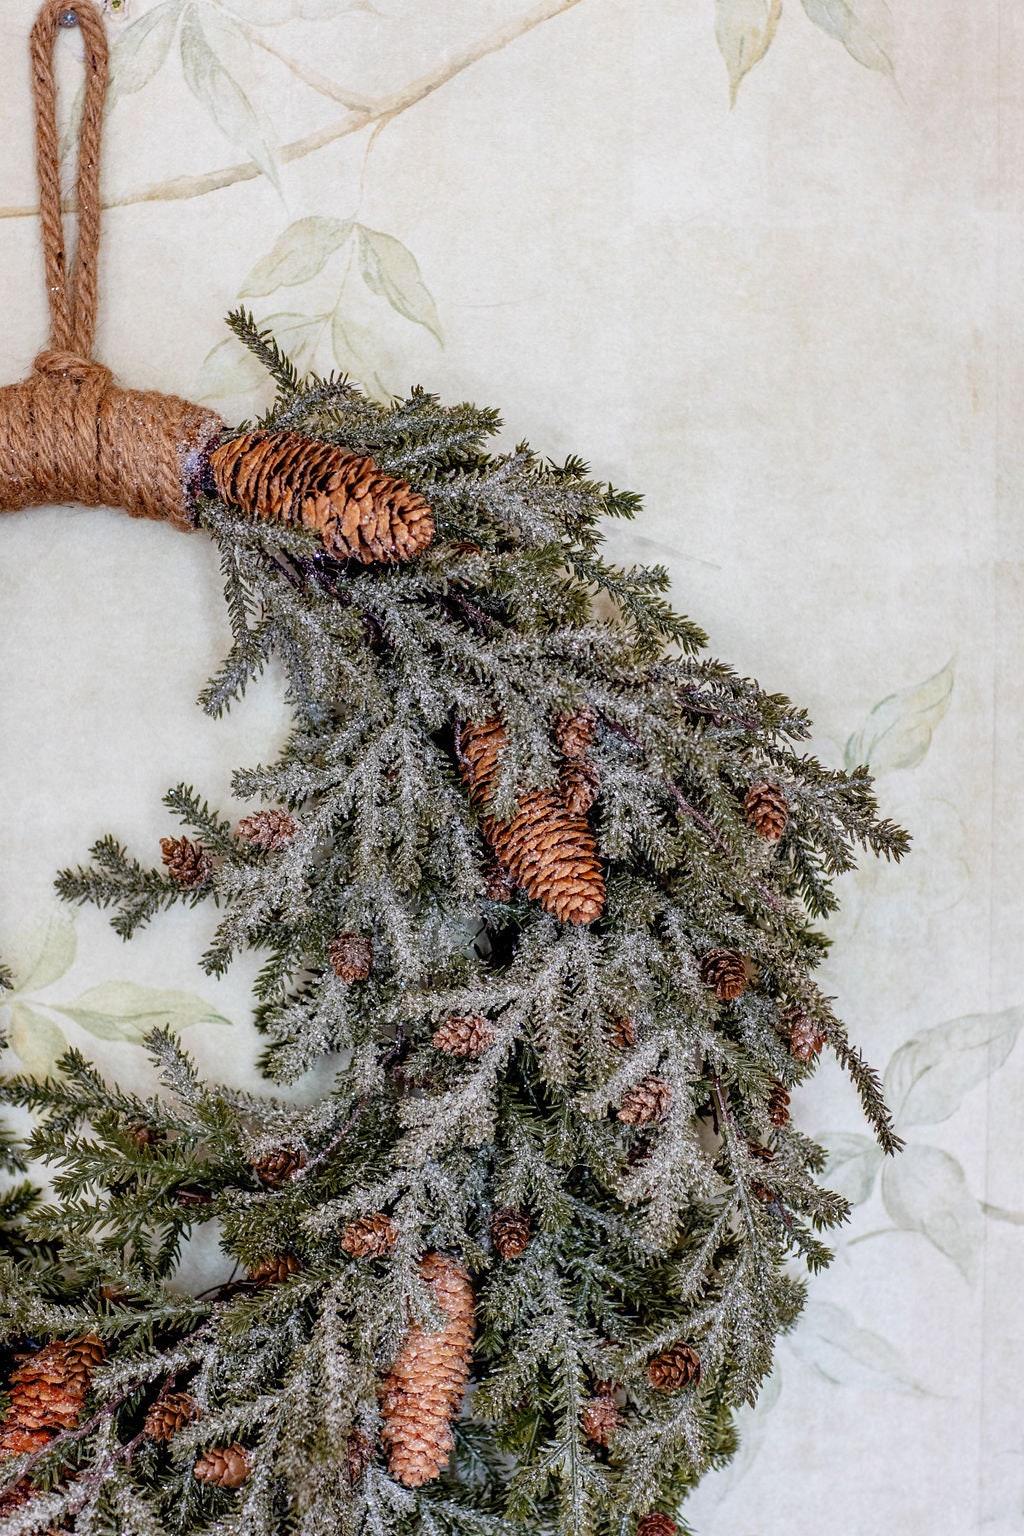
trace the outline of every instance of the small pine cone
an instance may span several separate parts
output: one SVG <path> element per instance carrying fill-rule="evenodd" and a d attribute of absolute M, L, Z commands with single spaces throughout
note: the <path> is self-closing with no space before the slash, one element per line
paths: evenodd
<path fill-rule="evenodd" d="M 370 974 L 373 965 L 374 951 L 372 939 L 357 932 L 343 932 L 329 946 L 329 957 L 335 973 L 344 983 L 349 984 L 366 980 Z"/>
<path fill-rule="evenodd" d="M 776 1193 L 759 1181 L 756 1181 L 751 1184 L 751 1191 L 756 1199 L 763 1203 L 769 1204 L 774 1202 L 777 1198 Z"/>
<path fill-rule="evenodd" d="M 609 1044 L 615 1049 L 624 1050 L 631 1048 L 635 1045 L 637 1037 L 636 1027 L 632 1018 L 625 1016 L 614 1021 L 608 1035 Z"/>
<path fill-rule="evenodd" d="M 281 1187 L 306 1165 L 307 1158 L 301 1148 L 285 1145 L 274 1149 L 256 1160 L 252 1166 L 259 1179 L 265 1186 L 275 1189 Z"/>
<path fill-rule="evenodd" d="M 768 1101 L 768 1115 L 771 1122 L 778 1129 L 785 1127 L 790 1118 L 789 1106 L 790 1102 L 790 1095 L 781 1083 L 775 1083 L 771 1090 Z"/>
<path fill-rule="evenodd" d="M 449 1016 L 433 1035 L 432 1042 L 436 1049 L 452 1056 L 462 1058 L 478 1058 L 495 1040 L 494 1026 L 485 1016 L 477 1014 Z"/>
<path fill-rule="evenodd" d="M 573 815 L 565 805 L 560 790 L 538 790 L 522 797 L 510 822 L 500 822 L 485 812 L 480 820 L 484 836 L 510 877 L 546 910 L 564 923 L 587 924 L 596 920 L 603 911 L 606 891 L 594 835 L 584 815 Z M 483 811 L 491 799 L 505 733 L 501 720 L 494 716 L 485 722 L 464 725 L 458 735 L 459 767 L 475 805 Z"/>
<path fill-rule="evenodd" d="M 283 1252 L 267 1257 L 249 1270 L 249 1280 L 262 1287 L 284 1282 L 292 1275 L 300 1272 L 302 1267 L 298 1259 L 290 1253 Z"/>
<path fill-rule="evenodd" d="M 588 706 L 584 706 L 578 710 L 558 716 L 554 722 L 554 734 L 556 743 L 563 757 L 572 760 L 584 760 L 593 742 L 595 731 L 596 717 L 593 710 Z"/>
<path fill-rule="evenodd" d="M 106 1359 L 106 1347 L 95 1332 L 66 1342 L 64 1353 L 64 1361 L 69 1381 L 73 1382 L 84 1397 L 90 1390 L 94 1371 Z"/>
<path fill-rule="evenodd" d="M 193 1469 L 194 1477 L 201 1482 L 227 1489 L 238 1489 L 248 1476 L 252 1468 L 252 1454 L 240 1443 L 236 1442 L 228 1446 L 211 1448 L 196 1463 Z"/>
<path fill-rule="evenodd" d="M 758 1143 L 750 1142 L 748 1145 L 748 1151 L 751 1156 L 764 1163 L 770 1163 L 774 1161 L 775 1154 L 773 1150 Z"/>
<path fill-rule="evenodd" d="M 651 1512 L 644 1516 L 638 1523 L 636 1530 L 636 1536 L 677 1536 L 678 1525 L 670 1516 L 661 1512 Z"/>
<path fill-rule="evenodd" d="M 287 847 L 294 837 L 297 830 L 297 824 L 291 815 L 283 808 L 273 808 L 253 813 L 239 821 L 235 834 L 242 843 L 265 852 L 277 852 Z"/>
<path fill-rule="evenodd" d="M 515 884 L 510 875 L 496 863 L 485 873 L 485 894 L 489 900 L 504 904 L 510 902 L 516 889 Z"/>
<path fill-rule="evenodd" d="M 200 1417 L 198 1405 L 188 1393 L 176 1392 L 154 1402 L 147 1412 L 144 1423 L 144 1433 L 149 1439 L 166 1444 L 188 1423 Z"/>
<path fill-rule="evenodd" d="M 206 885 L 211 877 L 213 866 L 209 853 L 200 845 L 185 837 L 177 838 L 161 838 L 160 843 L 163 863 L 173 881 L 182 889 L 193 890 Z"/>
<path fill-rule="evenodd" d="M 744 814 L 748 824 L 764 839 L 771 842 L 778 841 L 784 833 L 788 820 L 788 808 L 785 793 L 780 787 L 769 782 L 758 782 L 750 787 L 743 802 Z"/>
<path fill-rule="evenodd" d="M 574 816 L 586 816 L 595 804 L 600 792 L 600 775 L 596 765 L 588 760 L 564 762 L 559 771 L 559 784 L 567 810 Z"/>
<path fill-rule="evenodd" d="M 648 1365 L 648 1378 L 654 1388 L 661 1391 L 673 1392 L 701 1381 L 701 1363 L 697 1353 L 689 1344 L 677 1343 L 661 1354 L 651 1359 Z"/>
<path fill-rule="evenodd" d="M 391 1218 L 384 1214 L 378 1213 L 354 1221 L 345 1226 L 340 1241 L 340 1246 L 344 1251 L 357 1258 L 380 1257 L 393 1250 L 398 1238 L 398 1230 Z"/>
<path fill-rule="evenodd" d="M 347 1440 L 347 1469 L 350 1484 L 356 1484 L 362 1477 L 372 1463 L 374 1452 L 373 1442 L 363 1431 L 353 1430 Z"/>
<path fill-rule="evenodd" d="M 600 1393 L 585 1402 L 581 1411 L 581 1422 L 585 1435 L 594 1444 L 603 1447 L 608 1446 L 621 1422 L 621 1416 L 613 1396 L 609 1393 Z"/>
<path fill-rule="evenodd" d="M 512 1209 L 503 1209 L 495 1212 L 491 1219 L 489 1228 L 491 1240 L 496 1251 L 502 1260 L 509 1261 L 516 1259 L 526 1250 L 531 1234 L 531 1223 L 529 1215 L 523 1211 Z"/>
<path fill-rule="evenodd" d="M 161 1143 L 164 1139 L 164 1133 L 157 1128 L 144 1122 L 135 1122 L 125 1127 L 125 1135 L 137 1150 L 141 1152 L 148 1150 Z"/>
<path fill-rule="evenodd" d="M 381 1390 L 382 1440 L 389 1449 L 388 1468 L 391 1476 L 408 1488 L 418 1487 L 433 1480 L 446 1465 L 454 1443 L 451 1422 L 461 1407 L 469 1375 L 474 1327 L 474 1297 L 468 1274 L 457 1260 L 439 1253 L 427 1253 L 419 1262 L 420 1277 L 430 1285 L 436 1306 L 449 1318 L 447 1324 L 434 1333 L 414 1324 Z"/>
<path fill-rule="evenodd" d="M 702 957 L 699 968 L 701 980 L 712 990 L 720 1001 L 730 1001 L 739 997 L 745 989 L 747 982 L 743 959 L 736 951 L 718 947 L 708 952 Z"/>
<path fill-rule="evenodd" d="M 625 1124 L 641 1126 L 662 1120 L 671 1102 L 672 1094 L 668 1082 L 653 1074 L 627 1090 L 618 1111 L 618 1119 Z"/>
<path fill-rule="evenodd" d="M 788 1011 L 784 1018 L 789 1027 L 790 1050 L 795 1057 L 804 1062 L 808 1062 L 818 1055 L 826 1042 L 826 1037 L 817 1025 L 799 1007 Z"/>
<path fill-rule="evenodd" d="M 256 431 L 228 440 L 209 453 L 209 466 L 217 493 L 223 500 L 263 519 L 319 533 L 328 552 L 337 560 L 354 559 L 366 564 L 406 560 L 422 552 L 434 536 L 434 523 L 428 503 L 404 481 L 382 472 L 369 457 L 297 433 Z"/>

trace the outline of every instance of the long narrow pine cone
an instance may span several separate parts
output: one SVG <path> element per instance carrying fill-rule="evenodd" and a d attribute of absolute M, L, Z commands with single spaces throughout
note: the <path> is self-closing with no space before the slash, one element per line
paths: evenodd
<path fill-rule="evenodd" d="M 655 1511 L 647 1514 L 638 1522 L 636 1529 L 636 1536 L 677 1536 L 678 1525 L 670 1516 L 662 1512 Z"/>
<path fill-rule="evenodd" d="M 652 1386 L 659 1391 L 673 1392 L 699 1382 L 701 1378 L 701 1365 L 698 1353 L 688 1344 L 680 1342 L 673 1345 L 666 1351 L 652 1358 L 648 1365 L 648 1378 Z"/>
<path fill-rule="evenodd" d="M 468 1379 L 474 1328 L 474 1296 L 467 1271 L 456 1259 L 434 1251 L 421 1258 L 418 1271 L 433 1293 L 433 1301 L 449 1320 L 440 1330 L 431 1332 L 417 1324 L 412 1327 L 381 1392 L 382 1439 L 388 1450 L 388 1466 L 391 1476 L 408 1488 L 418 1487 L 433 1480 L 447 1464 L 454 1441 L 451 1423 L 461 1407 Z"/>
<path fill-rule="evenodd" d="M 496 1251 L 501 1259 L 507 1262 L 520 1257 L 528 1245 L 531 1234 L 531 1223 L 529 1215 L 521 1210 L 511 1209 L 503 1209 L 495 1212 L 491 1219 L 489 1228 L 491 1240 Z"/>
<path fill-rule="evenodd" d="M 621 1415 L 612 1394 L 608 1392 L 598 1394 L 586 1401 L 581 1409 L 581 1423 L 585 1434 L 591 1442 L 601 1447 L 608 1447 L 621 1421 Z"/>
<path fill-rule="evenodd" d="M 782 837 L 788 822 L 788 807 L 785 793 L 779 786 L 769 782 L 758 782 L 750 787 L 744 799 L 744 814 L 748 824 L 764 839 L 771 842 L 777 841 Z"/>
<path fill-rule="evenodd" d="M 600 792 L 600 774 L 595 764 L 586 760 L 564 762 L 559 769 L 559 785 L 567 809 L 572 815 L 584 816 L 592 809 Z"/>
<path fill-rule="evenodd" d="M 168 1443 L 186 1424 L 199 1418 L 199 1408 L 194 1399 L 186 1392 L 176 1392 L 154 1402 L 149 1409 L 144 1420 L 143 1431 L 148 1438 L 160 1443 Z"/>
<path fill-rule="evenodd" d="M 160 842 L 162 861 L 173 881 L 181 888 L 187 890 L 197 889 L 208 883 L 213 869 L 211 856 L 201 845 L 187 838 L 162 838 Z"/>
<path fill-rule="evenodd" d="M 700 976 L 705 985 L 712 989 L 719 1001 L 731 1001 L 739 997 L 746 988 L 746 973 L 742 957 L 737 952 L 724 948 L 716 948 L 704 954 L 699 965 Z"/>
<path fill-rule="evenodd" d="M 215 1447 L 206 1452 L 195 1464 L 193 1469 L 194 1477 L 201 1482 L 226 1489 L 236 1489 L 246 1480 L 252 1468 L 252 1454 L 240 1443 L 236 1442 L 224 1447 Z"/>
<path fill-rule="evenodd" d="M 366 980 L 369 976 L 373 966 L 374 952 L 372 939 L 360 933 L 348 931 L 339 935 L 329 946 L 329 958 L 336 975 L 347 985 Z"/>
<path fill-rule="evenodd" d="M 770 1092 L 768 1102 L 768 1115 L 771 1122 L 776 1128 L 781 1129 L 787 1124 L 790 1118 L 789 1106 L 790 1102 L 790 1095 L 781 1083 L 775 1083 Z"/>
<path fill-rule="evenodd" d="M 394 1248 L 398 1238 L 398 1230 L 391 1218 L 380 1212 L 355 1220 L 344 1227 L 340 1241 L 341 1248 L 354 1257 L 362 1258 L 383 1256 Z"/>
<path fill-rule="evenodd" d="M 434 524 L 429 504 L 403 480 L 381 472 L 371 458 L 294 432 L 256 431 L 228 440 L 209 453 L 209 466 L 217 493 L 225 501 L 264 520 L 307 529 L 319 535 L 329 553 L 338 560 L 354 559 L 364 564 L 407 560 L 424 551 L 434 536 Z"/>
<path fill-rule="evenodd" d="M 454 1057 L 471 1059 L 479 1057 L 495 1040 L 495 1029 L 490 1020 L 479 1014 L 449 1016 L 433 1034 L 432 1043 L 437 1050 Z"/>
<path fill-rule="evenodd" d="M 640 1126 L 660 1121 L 666 1113 L 671 1102 L 671 1089 L 666 1081 L 655 1074 L 644 1079 L 626 1091 L 617 1114 L 618 1119 L 625 1124 Z"/>
<path fill-rule="evenodd" d="M 825 1043 L 825 1036 L 817 1024 L 801 1009 L 794 1008 L 786 1012 L 785 1022 L 788 1026 L 790 1049 L 793 1055 L 800 1061 L 807 1062 L 819 1054 Z"/>
<path fill-rule="evenodd" d="M 593 922 L 603 913 L 606 891 L 594 835 L 584 815 L 573 815 L 566 806 L 560 790 L 538 790 L 521 797 L 511 821 L 501 822 L 485 811 L 492 797 L 505 730 L 499 718 L 493 717 L 485 722 L 464 724 L 459 733 L 460 770 L 475 804 L 482 810 L 481 826 L 486 840 L 518 886 L 562 922 L 580 925 Z"/>
<path fill-rule="evenodd" d="M 275 852 L 283 850 L 294 838 L 297 828 L 294 818 L 284 808 L 273 808 L 255 812 L 239 821 L 235 835 L 243 844 L 264 852 Z"/>

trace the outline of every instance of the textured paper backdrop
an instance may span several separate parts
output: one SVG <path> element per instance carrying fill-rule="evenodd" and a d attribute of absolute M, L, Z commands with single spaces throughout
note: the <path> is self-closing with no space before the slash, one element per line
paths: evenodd
<path fill-rule="evenodd" d="M 99 353 L 129 383 L 203 395 L 233 420 L 257 402 L 220 318 L 240 297 L 319 367 L 346 366 L 376 389 L 429 388 L 502 406 L 510 435 L 555 456 L 579 450 L 599 475 L 648 493 L 640 521 L 612 535 L 617 555 L 667 563 L 679 605 L 709 629 L 715 652 L 812 709 L 822 755 L 873 761 L 885 810 L 912 827 L 916 848 L 906 864 L 847 877 L 828 976 L 856 1036 L 888 1076 L 909 1154 L 881 1172 L 850 1088 L 831 1066 L 794 1103 L 802 1129 L 830 1128 L 835 1182 L 858 1206 L 746 1433 L 739 1460 L 703 1485 L 687 1510 L 701 1536 L 811 1536 L 893 1529 L 911 1536 L 1005 1536 L 1024 1531 L 1024 1328 L 1018 1303 L 1024 1246 L 1020 934 L 1020 520 L 1022 63 L 1019 8 L 981 0 L 790 0 L 770 47 L 731 101 L 724 52 L 736 77 L 776 26 L 773 0 L 718 0 L 695 0 L 305 0 L 108 0 L 117 100 L 108 117 Z M 173 1016 L 206 1071 L 255 1082 L 245 965 L 217 984 L 196 969 L 210 917 L 176 912 L 124 949 L 95 911 L 61 915 L 50 892 L 53 872 L 110 829 L 146 858 L 171 828 L 159 796 L 185 778 L 227 809 L 230 768 L 268 757 L 284 721 L 273 677 L 223 723 L 206 721 L 192 702 L 228 639 L 210 544 L 102 511 L 51 508 L 4 518 L 0 536 L 3 846 L 0 941 L 22 984 L 9 1023 L 22 1062 L 41 1070 L 68 1039 L 132 1082 L 147 1071 L 138 1040 L 155 1013 Z M 24 48 L 34 0 L 2 0 L 0 113 L 0 378 L 20 377 L 44 339 Z M 71 35 L 61 76 L 75 88 Z"/>

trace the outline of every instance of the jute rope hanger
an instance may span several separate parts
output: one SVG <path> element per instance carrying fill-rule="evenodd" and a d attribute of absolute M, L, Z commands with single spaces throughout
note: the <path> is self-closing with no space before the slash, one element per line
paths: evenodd
<path fill-rule="evenodd" d="M 122 509 L 134 517 L 165 520 L 186 531 L 195 526 L 197 496 L 206 490 L 259 517 L 303 526 L 319 534 L 331 555 L 365 563 L 404 560 L 424 549 L 435 532 L 429 506 L 405 481 L 381 473 L 370 458 L 291 432 L 254 432 L 231 438 L 220 415 L 174 395 L 121 388 L 92 354 L 97 305 L 97 265 L 100 237 L 100 152 L 109 60 L 104 25 L 95 0 L 44 0 L 31 31 L 30 52 L 43 255 L 50 320 L 50 344 L 36 357 L 30 377 L 0 389 L 0 512 L 68 502 Z M 77 157 L 78 236 L 73 266 L 68 263 L 61 203 L 54 52 L 60 29 L 79 27 L 85 43 L 85 85 Z"/>

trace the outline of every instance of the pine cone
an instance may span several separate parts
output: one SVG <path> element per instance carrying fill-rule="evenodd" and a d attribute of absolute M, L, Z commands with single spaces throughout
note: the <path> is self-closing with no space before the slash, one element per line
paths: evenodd
<path fill-rule="evenodd" d="M 496 863 L 485 873 L 485 894 L 489 900 L 505 904 L 511 901 L 516 888 L 511 876 Z"/>
<path fill-rule="evenodd" d="M 648 1377 L 652 1386 L 660 1391 L 673 1392 L 699 1382 L 701 1378 L 701 1363 L 697 1353 L 689 1344 L 677 1343 L 663 1353 L 651 1359 L 648 1365 Z"/>
<path fill-rule="evenodd" d="M 661 1512 L 651 1512 L 644 1516 L 638 1523 L 636 1530 L 636 1536 L 677 1536 L 678 1524 L 669 1516 Z"/>
<path fill-rule="evenodd" d="M 748 1141 L 747 1148 L 750 1155 L 760 1161 L 766 1163 L 770 1163 L 774 1161 L 775 1154 L 773 1150 L 760 1144 Z"/>
<path fill-rule="evenodd" d="M 380 1257 L 393 1249 L 398 1239 L 398 1230 L 391 1218 L 384 1214 L 379 1213 L 360 1218 L 345 1226 L 340 1241 L 340 1246 L 344 1251 L 357 1258 Z"/>
<path fill-rule="evenodd" d="M 106 1348 L 97 1334 L 91 1333 L 66 1342 L 64 1349 L 64 1362 L 69 1381 L 75 1383 L 83 1397 L 90 1391 L 94 1370 L 106 1359 Z"/>
<path fill-rule="evenodd" d="M 668 1083 L 659 1076 L 652 1075 L 625 1091 L 618 1113 L 618 1119 L 625 1124 L 644 1125 L 659 1121 L 663 1118 L 671 1102 L 672 1094 Z"/>
<path fill-rule="evenodd" d="M 434 523 L 428 503 L 405 482 L 379 471 L 371 458 L 292 432 L 255 431 L 227 441 L 209 453 L 209 465 L 218 495 L 225 501 L 267 521 L 305 528 L 320 535 L 328 552 L 337 559 L 374 563 L 406 560 L 422 552 L 434 536 Z"/>
<path fill-rule="evenodd" d="M 435 1303 L 448 1318 L 448 1324 L 434 1333 L 414 1324 L 382 1388 L 381 1407 L 383 1421 L 382 1440 L 389 1449 L 388 1466 L 390 1475 L 407 1487 L 418 1487 L 434 1479 L 447 1464 L 454 1440 L 450 1424 L 462 1404 L 468 1378 L 474 1327 L 474 1299 L 468 1273 L 457 1260 L 439 1253 L 427 1253 L 419 1263 L 420 1276 L 430 1285 Z"/>
<path fill-rule="evenodd" d="M 581 1411 L 581 1422 L 584 1432 L 588 1439 L 598 1446 L 607 1447 L 621 1422 L 621 1415 L 611 1393 L 601 1393 L 585 1401 Z"/>
<path fill-rule="evenodd" d="M 797 1059 L 806 1062 L 818 1055 L 826 1042 L 826 1037 L 819 1027 L 799 1007 L 786 1011 L 785 1020 L 789 1027 L 790 1050 Z"/>
<path fill-rule="evenodd" d="M 637 1037 L 636 1027 L 632 1017 L 622 1017 L 612 1023 L 608 1036 L 609 1044 L 616 1049 L 623 1050 L 631 1048 L 635 1045 Z"/>
<path fill-rule="evenodd" d="M 370 974 L 373 965 L 374 951 L 372 939 L 357 932 L 343 932 L 329 946 L 329 957 L 335 973 L 344 983 L 349 984 L 366 980 Z"/>
<path fill-rule="evenodd" d="M 347 1466 L 349 1481 L 353 1485 L 359 1481 L 373 1461 L 374 1447 L 371 1438 L 360 1430 L 353 1430 L 347 1440 Z"/>
<path fill-rule="evenodd" d="M 4 1425 L 0 1431 L 0 1459 L 6 1459 L 13 1456 L 33 1453 L 49 1444 L 55 1431 L 48 1429 L 25 1429 L 15 1422 Z"/>
<path fill-rule="evenodd" d="M 171 877 L 178 886 L 186 890 L 198 889 L 208 883 L 212 873 L 213 865 L 209 853 L 200 845 L 185 837 L 177 838 L 161 838 L 160 843 L 163 863 Z"/>
<path fill-rule="evenodd" d="M 261 1286 L 267 1286 L 283 1282 L 291 1276 L 301 1271 L 302 1267 L 300 1262 L 293 1254 L 282 1252 L 271 1256 L 261 1261 L 249 1270 L 249 1280 Z"/>
<path fill-rule="evenodd" d="M 701 980 L 712 990 L 720 1001 L 730 1001 L 739 997 L 746 988 L 746 974 L 742 957 L 736 952 L 722 947 L 708 952 L 702 957 L 699 968 Z"/>
<path fill-rule="evenodd" d="M 240 820 L 236 829 L 236 836 L 242 843 L 265 852 L 277 852 L 287 847 L 294 837 L 298 827 L 293 817 L 283 808 L 272 808 L 256 812 Z"/>
<path fill-rule="evenodd" d="M 125 1135 L 140 1152 L 148 1150 L 164 1141 L 164 1133 L 155 1127 L 143 1122 L 135 1122 L 125 1127 Z"/>
<path fill-rule="evenodd" d="M 516 1259 L 525 1251 L 531 1237 L 531 1223 L 529 1215 L 523 1211 L 512 1209 L 504 1209 L 495 1212 L 491 1219 L 489 1228 L 491 1240 L 496 1251 L 502 1260 L 509 1261 Z"/>
<path fill-rule="evenodd" d="M 433 1035 L 432 1042 L 436 1049 L 452 1056 L 462 1058 L 478 1058 L 495 1040 L 494 1026 L 488 1018 L 478 1014 L 449 1016 Z"/>
<path fill-rule="evenodd" d="M 565 923 L 586 924 L 595 921 L 604 909 L 605 885 L 594 836 L 585 817 L 569 813 L 558 790 L 539 790 L 521 797 L 511 821 L 502 823 L 486 813 L 481 816 L 483 835 L 514 881 L 546 910 Z M 504 725 L 495 717 L 480 724 L 466 724 L 459 733 L 460 770 L 475 803 L 482 811 L 491 800 L 498 764 L 498 754 L 505 740 Z"/>
<path fill-rule="evenodd" d="M 280 1188 L 302 1168 L 306 1165 L 306 1156 L 301 1148 L 285 1145 L 274 1149 L 257 1159 L 252 1165 L 255 1172 L 262 1183 L 269 1188 Z"/>
<path fill-rule="evenodd" d="M 564 762 L 559 771 L 559 785 L 567 810 L 574 816 L 586 816 L 596 802 L 600 792 L 600 775 L 596 765 L 588 760 Z"/>
<path fill-rule="evenodd" d="M 564 757 L 571 760 L 581 760 L 585 758 L 594 740 L 596 717 L 592 709 L 586 705 L 575 711 L 560 715 L 554 720 L 554 735 L 557 746 Z"/>
<path fill-rule="evenodd" d="M 7 1387 L 10 1403 L 5 1426 L 5 1434 L 12 1431 L 49 1431 L 73 1427 L 78 1421 L 91 1385 L 93 1370 L 105 1357 L 104 1345 L 94 1333 L 71 1341 L 54 1340 L 26 1359 L 11 1373 Z"/>
<path fill-rule="evenodd" d="M 790 1095 L 781 1083 L 775 1083 L 771 1090 L 768 1101 L 768 1113 L 771 1123 L 777 1128 L 781 1129 L 787 1124 L 790 1118 L 789 1108 L 790 1100 Z"/>
<path fill-rule="evenodd" d="M 144 1433 L 152 1440 L 166 1444 L 188 1423 L 199 1417 L 199 1407 L 187 1392 L 170 1393 L 150 1406 L 144 1421 Z"/>
<path fill-rule="evenodd" d="M 236 1442 L 228 1446 L 211 1448 L 196 1463 L 193 1469 L 194 1477 L 201 1482 L 227 1489 L 237 1489 L 248 1476 L 252 1468 L 252 1454 L 240 1443 Z"/>
<path fill-rule="evenodd" d="M 765 840 L 775 842 L 783 836 L 788 820 L 788 808 L 785 793 L 780 787 L 769 782 L 758 782 L 750 787 L 744 799 L 743 808 L 747 823 Z"/>

